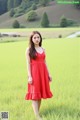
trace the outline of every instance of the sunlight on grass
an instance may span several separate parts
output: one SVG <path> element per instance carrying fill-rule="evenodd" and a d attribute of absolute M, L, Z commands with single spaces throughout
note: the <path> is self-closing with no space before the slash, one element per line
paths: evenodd
<path fill-rule="evenodd" d="M 53 97 L 52 99 L 42 100 L 42 105 L 40 111 L 41 116 L 42 114 L 43 120 L 79 120 L 80 118 L 80 98 L 79 93 L 80 95 L 80 89 L 79 85 L 80 81 L 79 82 L 80 74 L 80 42 L 79 38 L 73 39 L 64 39 L 60 38 L 62 39 L 47 39 L 43 41 L 43 47 L 45 48 L 46 52 L 46 57 L 48 66 L 53 79 L 53 83 L 50 83 L 52 92 L 53 92 Z M 28 101 L 24 100 L 27 89 L 27 72 L 25 54 L 26 47 L 28 46 L 28 41 L 24 41 L 22 42 L 18 42 L 4 43 L 0 44 L 0 111 L 9 111 L 10 115 L 10 120 L 13 120 L 15 117 L 15 120 L 35 120 L 35 117 L 32 109 L 31 102 L 32 101 Z"/>

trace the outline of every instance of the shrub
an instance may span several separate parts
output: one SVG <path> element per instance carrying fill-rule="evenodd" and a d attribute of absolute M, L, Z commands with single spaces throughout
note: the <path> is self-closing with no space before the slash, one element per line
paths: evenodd
<path fill-rule="evenodd" d="M 75 4 L 73 5 L 77 7 L 76 8 L 80 10 L 80 0 L 74 0 L 74 1 L 79 3 Z"/>
<path fill-rule="evenodd" d="M 16 20 L 15 20 L 12 25 L 13 28 L 19 28 L 20 27 L 20 23 Z"/>
<path fill-rule="evenodd" d="M 34 3 L 32 6 L 32 10 L 36 10 L 37 8 L 36 4 Z"/>
<path fill-rule="evenodd" d="M 25 13 L 17 13 L 13 16 L 16 17 L 18 17 L 24 14 Z"/>
<path fill-rule="evenodd" d="M 79 37 L 80 37 L 80 33 L 79 35 L 76 36 Z"/>
<path fill-rule="evenodd" d="M 46 6 L 48 5 L 49 1 L 50 0 L 40 0 L 40 4 L 45 7 Z"/>
<path fill-rule="evenodd" d="M 67 20 L 67 24 L 68 26 L 72 26 L 77 23 L 76 22 L 76 21 L 69 19 Z"/>
<path fill-rule="evenodd" d="M 10 17 L 13 17 L 15 13 L 14 9 L 12 8 L 10 11 Z"/>
<path fill-rule="evenodd" d="M 67 19 L 63 16 L 61 19 L 60 24 L 61 27 L 67 27 L 68 25 Z"/>
<path fill-rule="evenodd" d="M 17 9 L 16 10 L 16 11 L 14 15 L 14 17 L 17 17 L 23 15 L 25 11 L 21 8 Z"/>
<path fill-rule="evenodd" d="M 27 20 L 30 21 L 35 21 L 37 18 L 37 13 L 32 10 L 33 11 L 28 12 L 27 15 Z"/>
<path fill-rule="evenodd" d="M 20 7 L 17 11 L 17 13 L 21 13 L 26 12 L 21 8 Z"/>
<path fill-rule="evenodd" d="M 61 38 L 62 38 L 62 37 L 61 33 L 58 37 Z"/>

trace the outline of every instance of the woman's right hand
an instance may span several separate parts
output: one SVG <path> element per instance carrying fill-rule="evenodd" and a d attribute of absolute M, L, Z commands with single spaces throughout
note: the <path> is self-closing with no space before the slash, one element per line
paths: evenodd
<path fill-rule="evenodd" d="M 28 83 L 31 84 L 32 84 L 33 80 L 32 82 L 32 77 L 30 77 L 32 76 L 28 77 Z"/>
<path fill-rule="evenodd" d="M 48 77 L 50 82 L 52 82 L 52 78 L 50 74 Z"/>

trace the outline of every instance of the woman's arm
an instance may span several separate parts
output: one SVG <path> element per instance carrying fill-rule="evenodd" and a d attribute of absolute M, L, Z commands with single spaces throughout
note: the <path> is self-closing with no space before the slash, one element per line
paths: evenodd
<path fill-rule="evenodd" d="M 30 59 L 29 52 L 29 48 L 27 48 L 26 51 L 26 59 L 27 65 L 28 77 L 28 83 L 32 84 L 32 79 L 31 70 Z"/>
<path fill-rule="evenodd" d="M 52 78 L 49 72 L 49 70 L 45 59 L 46 68 L 47 68 L 49 81 L 52 81 Z"/>
<path fill-rule="evenodd" d="M 47 65 L 46 60 L 45 58 L 45 62 L 48 73 L 48 77 L 51 82 L 52 80 L 52 78 L 49 72 L 48 66 Z M 45 53 L 45 50 L 44 51 Z M 46 53 L 45 54 L 46 56 Z"/>

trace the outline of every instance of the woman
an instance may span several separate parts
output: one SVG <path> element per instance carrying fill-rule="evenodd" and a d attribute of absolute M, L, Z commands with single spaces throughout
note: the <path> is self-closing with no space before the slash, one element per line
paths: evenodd
<path fill-rule="evenodd" d="M 41 118 L 39 114 L 39 111 L 41 103 L 41 99 L 44 98 L 42 99 L 51 98 L 53 96 L 50 90 L 49 81 L 52 81 L 52 79 L 50 75 L 46 64 L 45 55 L 45 51 L 42 47 L 42 38 L 41 34 L 37 31 L 33 31 L 30 37 L 30 42 L 29 46 L 26 51 L 27 68 L 28 70 L 28 91 L 25 97 L 26 100 L 32 100 L 32 106 L 35 114 L 38 119 L 42 119 Z"/>

